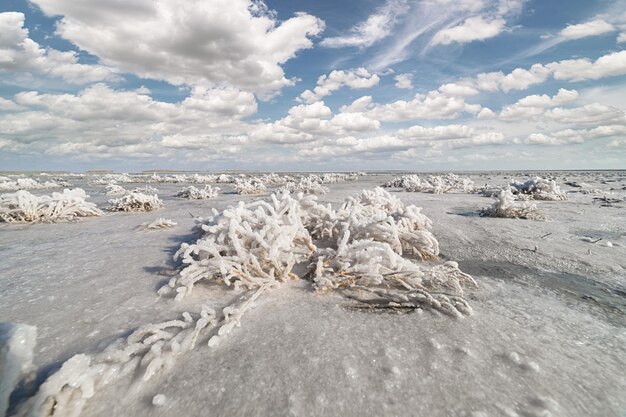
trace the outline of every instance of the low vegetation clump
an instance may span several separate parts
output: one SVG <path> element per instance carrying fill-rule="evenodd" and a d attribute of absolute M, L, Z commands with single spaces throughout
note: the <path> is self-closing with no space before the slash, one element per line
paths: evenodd
<path fill-rule="evenodd" d="M 55 181 L 48 181 L 40 182 L 32 178 L 18 178 L 14 180 L 4 176 L 0 182 L 0 191 L 36 190 L 41 189 L 57 188 L 64 187 L 70 185 L 67 182 L 54 180 Z"/>
<path fill-rule="evenodd" d="M 567 200 L 567 195 L 560 189 L 555 180 L 550 180 L 539 177 L 522 182 L 517 182 L 515 181 L 510 184 L 510 191 L 520 199 L 548 200 L 553 201 Z"/>
<path fill-rule="evenodd" d="M 185 187 L 179 191 L 176 195 L 177 197 L 189 199 L 207 199 L 217 197 L 220 188 L 217 187 L 213 188 L 209 185 L 208 185 L 203 188 L 199 189 L 194 186 Z"/>
<path fill-rule="evenodd" d="M 524 202 L 520 203 L 515 201 L 515 197 L 511 191 L 507 189 L 508 190 L 501 190 L 497 196 L 493 204 L 489 207 L 485 208 L 480 211 L 480 215 L 484 217 L 515 218 L 537 220 L 545 220 L 545 218 L 538 210 L 536 204 Z"/>
<path fill-rule="evenodd" d="M 452 173 L 442 175 L 431 175 L 425 178 L 415 175 L 408 175 L 392 179 L 383 185 L 384 187 L 395 188 L 402 188 L 408 192 L 419 192 L 439 194 L 455 191 L 459 191 L 469 193 L 475 190 L 473 181 L 469 178 L 464 178 Z"/>
<path fill-rule="evenodd" d="M 38 196 L 34 195 L 27 191 L 21 190 L 14 193 L 4 194 L 0 195 L 0 222 L 18 223 L 33 222 L 53 222 L 70 221 L 80 217 L 99 216 L 104 213 L 93 203 L 84 201 L 89 197 L 80 187 L 73 189 L 66 189 L 61 192 L 55 192 L 50 195 Z"/>
<path fill-rule="evenodd" d="M 282 187 L 278 189 L 278 192 L 302 193 L 307 194 L 325 194 L 329 192 L 328 187 L 325 187 L 322 183 L 315 179 L 309 176 L 301 178 L 298 182 L 288 182 Z"/>
<path fill-rule="evenodd" d="M 256 178 L 245 178 L 241 179 L 237 179 L 235 182 L 235 188 L 238 194 L 243 195 L 252 195 L 265 193 L 267 189 L 265 185 L 260 179 Z"/>
<path fill-rule="evenodd" d="M 134 192 L 131 192 L 119 198 L 109 200 L 110 205 L 109 210 L 112 211 L 137 212 L 144 212 L 156 210 L 163 206 L 163 204 L 156 194 L 153 195 Z"/>

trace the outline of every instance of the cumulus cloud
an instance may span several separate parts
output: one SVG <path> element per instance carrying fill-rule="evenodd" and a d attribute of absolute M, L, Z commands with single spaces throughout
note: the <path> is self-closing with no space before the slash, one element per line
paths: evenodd
<path fill-rule="evenodd" d="M 620 51 L 604 55 L 593 61 L 586 58 L 558 61 L 545 64 L 534 64 L 529 69 L 517 68 L 507 74 L 500 72 L 480 73 L 475 78 L 461 80 L 459 84 L 471 86 L 484 91 L 496 91 L 500 90 L 507 92 L 514 90 L 525 90 L 531 86 L 545 82 L 551 76 L 555 79 L 575 82 L 589 80 L 595 80 L 607 77 L 622 75 L 626 74 L 626 51 Z"/>
<path fill-rule="evenodd" d="M 10 140 L 13 152 L 45 152 L 51 154 L 69 154 L 103 158 L 122 155 L 155 157 L 166 154 L 169 147 L 183 148 L 190 144 L 197 147 L 200 142 L 205 146 L 228 145 L 231 137 L 244 133 L 250 128 L 240 120 L 256 112 L 256 103 L 253 94 L 228 88 L 208 90 L 203 88 L 194 89 L 186 99 L 176 104 L 154 100 L 144 89 L 129 91 L 114 90 L 103 84 L 95 84 L 75 94 L 44 94 L 34 91 L 23 92 L 16 94 L 13 101 L 21 110 L 0 115 L 0 139 Z"/>
<path fill-rule="evenodd" d="M 626 134 L 626 125 L 602 125 L 589 129 L 566 129 L 553 132 L 549 134 L 537 133 L 533 133 L 528 136 L 524 143 L 538 145 L 563 145 L 575 143 L 577 144 L 582 143 L 586 140 L 591 139 L 618 137 L 622 136 Z M 611 143 L 607 146 L 611 147 Z"/>
<path fill-rule="evenodd" d="M 475 16 L 467 19 L 459 25 L 443 29 L 436 33 L 431 42 L 434 45 L 448 45 L 454 43 L 462 44 L 478 40 L 483 40 L 494 37 L 501 33 L 504 29 L 506 23 L 504 19 L 498 18 L 491 20 L 486 20 L 481 16 Z"/>
<path fill-rule="evenodd" d="M 559 89 L 558 93 L 552 97 L 545 94 L 541 95 L 533 95 L 527 96 L 519 100 L 515 103 L 504 107 L 500 113 L 499 118 L 505 121 L 517 121 L 528 120 L 538 116 L 543 115 L 546 109 L 570 103 L 576 100 L 579 95 L 577 91 L 573 90 Z"/>
<path fill-rule="evenodd" d="M 399 74 L 394 77 L 395 82 L 396 80 L 395 86 L 400 89 L 409 89 L 413 88 L 412 81 L 412 74 L 408 74 L 404 73 L 406 74 Z"/>
<path fill-rule="evenodd" d="M 560 124 L 573 125 L 599 125 L 617 123 L 626 124 L 626 116 L 623 110 L 597 103 L 593 103 L 580 107 L 570 109 L 559 107 L 547 111 L 545 115 L 547 118 Z"/>
<path fill-rule="evenodd" d="M 52 48 L 44 48 L 30 38 L 28 29 L 24 27 L 25 17 L 23 13 L 17 12 L 2 12 L 0 16 L 0 71 L 19 73 L 25 72 L 52 77 L 59 78 L 69 84 L 85 84 L 100 81 L 117 79 L 110 69 L 100 65 L 88 65 L 79 63 L 77 53 L 72 51 L 63 52 Z"/>
<path fill-rule="evenodd" d="M 560 80 L 577 81 L 594 80 L 611 76 L 616 76 L 626 74 L 626 51 L 622 51 L 612 53 L 599 57 L 595 62 L 585 58 L 572 60 L 565 60 L 548 64 L 545 66 L 552 72 L 555 79 Z"/>
<path fill-rule="evenodd" d="M 380 80 L 379 76 L 374 73 L 370 73 L 366 68 L 356 68 L 358 69 L 345 71 L 341 70 L 335 70 L 327 75 L 323 75 L 318 78 L 316 87 L 312 90 L 305 90 L 299 97 L 299 101 L 307 103 L 313 103 L 319 100 L 344 86 L 354 89 L 361 89 L 370 88 L 378 84 Z"/>
<path fill-rule="evenodd" d="M 462 113 L 476 114 L 482 109 L 480 105 L 466 103 L 464 97 L 452 96 L 436 91 L 432 91 L 426 94 L 417 93 L 411 101 L 399 100 L 384 104 L 371 105 L 367 113 L 372 118 L 383 121 L 396 121 L 426 119 L 450 119 L 458 117 Z"/>
<path fill-rule="evenodd" d="M 321 45 L 329 48 L 352 47 L 368 47 L 390 35 L 400 16 L 407 12 L 409 8 L 407 0 L 388 0 L 386 4 L 378 9 L 364 21 L 351 28 L 347 35 L 326 38 L 321 41 Z"/>
<path fill-rule="evenodd" d="M 281 23 L 262 1 L 244 0 L 191 0 L 183 3 L 161 0 L 122 3 L 117 0 L 103 0 L 88 3 L 71 0 L 32 0 L 49 16 L 62 16 L 57 26 L 57 33 L 82 49 L 98 57 L 105 64 L 145 78 L 163 80 L 175 85 L 184 84 L 210 86 L 226 83 L 243 90 L 254 91 L 265 97 L 294 82 L 285 77 L 281 64 L 294 57 L 298 51 L 312 47 L 311 37 L 319 35 L 325 26 L 319 18 L 301 12 Z"/>
<path fill-rule="evenodd" d="M 565 39 L 578 39 L 591 36 L 595 36 L 615 31 L 615 28 L 612 24 L 601 19 L 598 19 L 579 24 L 569 25 L 558 34 Z"/>

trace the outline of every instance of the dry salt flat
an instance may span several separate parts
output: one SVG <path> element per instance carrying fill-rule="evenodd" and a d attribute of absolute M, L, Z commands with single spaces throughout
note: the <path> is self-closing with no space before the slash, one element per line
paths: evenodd
<path fill-rule="evenodd" d="M 219 195 L 195 201 L 174 196 L 187 184 L 152 182 L 135 177 L 135 183 L 119 183 L 126 188 L 154 186 L 164 206 L 152 212 L 111 212 L 66 223 L 0 224 L 0 321 L 36 326 L 32 376 L 21 381 L 11 396 L 7 415 L 73 415 L 94 416 L 316 415 L 483 416 L 623 416 L 626 412 L 626 172 L 500 173 L 458 173 L 473 180 L 476 186 L 502 187 L 537 175 L 556 179 L 568 200 L 534 202 L 546 221 L 482 217 L 478 213 L 495 199 L 458 190 L 440 194 L 385 189 L 408 206 L 417 205 L 432 222 L 432 233 L 439 243 L 439 260 L 457 262 L 460 270 L 472 276 L 478 286 L 464 288 L 464 295 L 473 313 L 456 318 L 432 308 L 369 308 L 335 290 L 319 293 L 308 279 L 291 280 L 262 292 L 237 326 L 215 346 L 207 346 L 213 331 L 199 336 L 196 344 L 146 381 L 145 365 L 124 374 L 124 369 L 98 368 L 110 383 L 97 385 L 90 393 L 80 374 L 94 368 L 77 367 L 73 376 L 81 390 L 64 390 L 45 406 L 28 406 L 42 388 L 75 354 L 95 357 L 146 324 L 179 319 L 188 311 L 197 325 L 203 312 L 244 304 L 250 292 L 238 292 L 215 283 L 199 281 L 181 301 L 156 293 L 184 267 L 171 258 L 182 244 L 196 242 L 194 216 L 206 217 L 240 201 L 266 200 L 282 184 L 270 184 L 258 194 L 236 194 L 235 183 L 219 183 Z M 348 181 L 324 184 L 330 192 L 318 196 L 318 202 L 339 206 L 349 195 L 376 188 L 398 175 L 378 173 Z M 108 206 L 105 186 L 88 177 L 67 179 L 75 186 L 84 189 L 101 210 Z M 151 229 L 144 227 L 160 217 L 177 224 Z M 37 196 L 51 193 L 49 189 L 35 189 Z"/>

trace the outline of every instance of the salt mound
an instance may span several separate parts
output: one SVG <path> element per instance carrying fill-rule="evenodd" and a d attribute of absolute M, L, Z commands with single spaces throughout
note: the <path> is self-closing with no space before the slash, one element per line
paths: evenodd
<path fill-rule="evenodd" d="M 66 189 L 61 193 L 56 192 L 49 196 L 36 196 L 23 189 L 14 193 L 0 195 L 0 222 L 52 222 L 73 220 L 78 217 L 99 216 L 103 214 L 102 211 L 97 208 L 95 204 L 84 201 L 88 196 L 85 191 L 79 188 L 73 189 Z"/>

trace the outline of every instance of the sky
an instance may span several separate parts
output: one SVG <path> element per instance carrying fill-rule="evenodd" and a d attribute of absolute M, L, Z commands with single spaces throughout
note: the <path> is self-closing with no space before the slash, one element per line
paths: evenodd
<path fill-rule="evenodd" d="M 0 170 L 66 170 L 109 169 L 119 171 L 162 169 L 216 171 L 236 169 L 272 171 L 379 170 L 626 169 L 626 0 L 339 0 L 185 0 L 3 0 L 0 4 Z"/>

